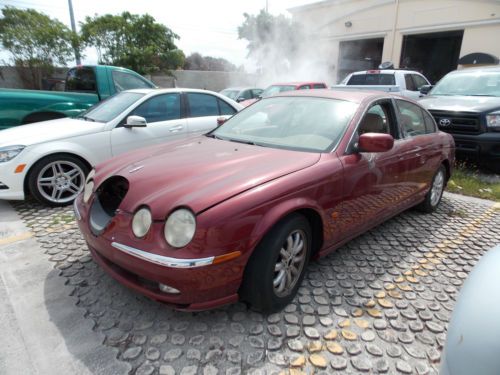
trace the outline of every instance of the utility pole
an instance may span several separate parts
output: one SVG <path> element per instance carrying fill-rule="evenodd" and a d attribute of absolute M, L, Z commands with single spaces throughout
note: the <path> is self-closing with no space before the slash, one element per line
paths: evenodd
<path fill-rule="evenodd" d="M 69 8 L 71 25 L 72 30 L 75 34 L 77 33 L 76 28 L 73 9 L 72 2 L 72 0 L 68 0 L 68 4 Z M 80 54 L 77 47 L 75 45 L 74 49 L 76 64 L 79 65 L 81 64 L 81 59 Z"/>

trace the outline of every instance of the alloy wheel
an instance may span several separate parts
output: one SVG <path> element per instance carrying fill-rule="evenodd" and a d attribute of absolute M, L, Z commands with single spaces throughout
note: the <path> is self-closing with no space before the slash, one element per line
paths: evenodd
<path fill-rule="evenodd" d="M 70 161 L 65 161 L 61 160 L 49 163 L 42 168 L 37 177 L 37 188 L 42 197 L 53 203 L 65 203 L 70 202 L 75 199 L 78 194 L 83 190 L 85 182 L 85 175 L 83 170 L 76 164 Z"/>

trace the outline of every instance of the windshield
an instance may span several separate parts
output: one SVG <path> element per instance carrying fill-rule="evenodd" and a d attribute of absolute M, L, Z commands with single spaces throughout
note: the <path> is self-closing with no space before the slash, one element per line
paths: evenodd
<path fill-rule="evenodd" d="M 274 95 L 278 93 L 287 91 L 291 91 L 295 89 L 295 85 L 272 85 L 267 88 L 262 92 L 261 97 L 264 98 Z"/>
<path fill-rule="evenodd" d="M 500 97 L 500 72 L 495 72 L 475 71 L 473 72 L 461 72 L 448 75 L 438 82 L 434 89 L 429 93 L 432 95 L 445 95 L 454 96 L 458 95 L 469 96 L 491 96 Z"/>
<path fill-rule="evenodd" d="M 230 98 L 231 99 L 236 100 L 238 97 L 238 93 L 239 95 L 240 90 L 233 90 L 225 89 L 227 90 L 223 90 L 219 93 L 225 96 Z"/>
<path fill-rule="evenodd" d="M 107 99 L 92 107 L 81 115 L 78 117 L 87 121 L 104 122 L 108 122 L 112 120 L 122 113 L 130 106 L 146 94 L 131 92 L 121 92 Z"/>
<path fill-rule="evenodd" d="M 276 97 L 259 101 L 236 115 L 207 136 L 238 142 L 270 147 L 302 151 L 323 152 L 333 148 L 338 142 L 344 133 L 353 115 L 358 107 L 358 104 L 346 101 L 331 99 L 311 97 Z"/>

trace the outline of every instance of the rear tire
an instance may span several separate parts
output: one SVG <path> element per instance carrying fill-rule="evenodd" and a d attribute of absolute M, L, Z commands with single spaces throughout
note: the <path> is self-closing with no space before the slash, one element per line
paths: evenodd
<path fill-rule="evenodd" d="M 267 313 L 276 311 L 281 309 L 290 303 L 296 294 L 305 274 L 305 270 L 311 254 L 311 229 L 308 221 L 303 215 L 293 214 L 282 220 L 269 231 L 255 249 L 246 267 L 240 293 L 241 298 L 250 304 L 253 309 Z"/>
<path fill-rule="evenodd" d="M 78 194 L 83 190 L 85 183 L 85 178 L 89 172 L 88 166 L 78 158 L 70 155 L 59 155 L 50 155 L 38 161 L 29 172 L 28 181 L 29 190 L 35 199 L 44 204 L 51 206 L 62 206 L 71 204 Z"/>
<path fill-rule="evenodd" d="M 441 164 L 433 178 L 431 183 L 431 187 L 425 197 L 424 201 L 416 207 L 421 211 L 428 213 L 434 212 L 437 208 L 439 206 L 446 183 L 446 168 Z"/>

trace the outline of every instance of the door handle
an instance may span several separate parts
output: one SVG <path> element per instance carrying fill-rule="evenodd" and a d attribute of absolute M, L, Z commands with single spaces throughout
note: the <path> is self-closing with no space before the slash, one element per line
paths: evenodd
<path fill-rule="evenodd" d="M 183 129 L 183 125 L 176 125 L 178 126 L 174 126 L 170 128 L 169 127 L 169 132 L 175 132 L 179 131 Z"/>

